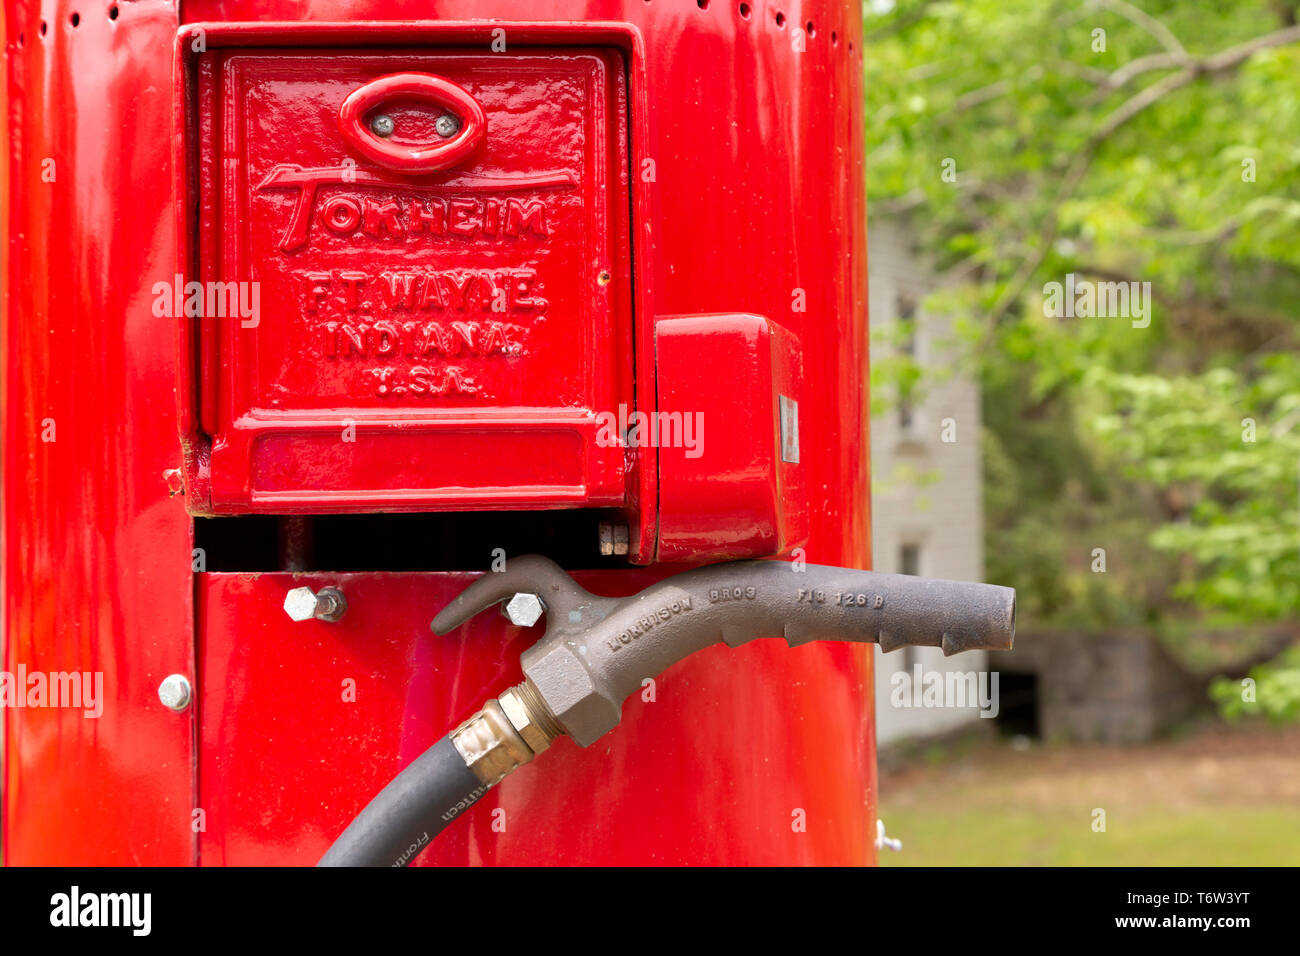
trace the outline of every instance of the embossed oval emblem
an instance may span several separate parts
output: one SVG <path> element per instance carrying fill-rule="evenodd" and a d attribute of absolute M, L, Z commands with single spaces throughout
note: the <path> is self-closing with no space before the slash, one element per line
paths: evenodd
<path fill-rule="evenodd" d="M 339 128 L 346 142 L 359 154 L 382 166 L 408 173 L 430 173 L 450 168 L 462 162 L 481 146 L 487 130 L 484 110 L 468 91 L 446 78 L 424 73 L 397 73 L 378 78 L 358 88 L 345 99 L 339 110 Z M 441 141 L 413 145 L 382 138 L 366 127 L 366 118 L 385 103 L 399 100 L 414 100 L 435 105 L 454 115 L 460 126 L 455 134 Z"/>

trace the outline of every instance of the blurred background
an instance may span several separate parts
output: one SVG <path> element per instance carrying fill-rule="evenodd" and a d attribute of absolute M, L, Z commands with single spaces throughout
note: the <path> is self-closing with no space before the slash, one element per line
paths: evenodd
<path fill-rule="evenodd" d="M 877 703 L 881 753 L 880 816 L 903 852 L 882 854 L 882 864 L 1300 864 L 1300 386 L 1300 0 L 867 0 L 865 40 L 871 296 L 874 562 L 879 570 L 1007 584 L 1019 590 L 1017 648 L 1009 654 L 941 656 L 935 648 L 906 648 L 878 658 Z"/>

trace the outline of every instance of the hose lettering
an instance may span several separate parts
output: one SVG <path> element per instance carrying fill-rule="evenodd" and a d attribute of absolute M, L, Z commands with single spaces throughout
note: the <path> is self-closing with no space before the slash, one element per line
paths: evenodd
<path fill-rule="evenodd" d="M 688 596 L 683 596 L 640 617 L 632 624 L 620 632 L 617 637 L 606 641 L 607 648 L 615 653 L 638 639 L 660 623 L 668 621 L 675 616 L 692 609 L 692 599 Z"/>

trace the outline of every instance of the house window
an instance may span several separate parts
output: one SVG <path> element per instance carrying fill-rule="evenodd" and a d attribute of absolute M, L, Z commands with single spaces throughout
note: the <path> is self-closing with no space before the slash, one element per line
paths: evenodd
<path fill-rule="evenodd" d="M 897 321 L 906 324 L 904 336 L 899 345 L 901 353 L 910 358 L 915 359 L 916 353 L 915 317 L 916 309 L 915 301 L 907 296 L 901 296 L 897 303 Z M 900 431 L 910 432 L 914 425 L 914 411 L 910 397 L 900 393 L 898 407 L 898 420 Z"/>

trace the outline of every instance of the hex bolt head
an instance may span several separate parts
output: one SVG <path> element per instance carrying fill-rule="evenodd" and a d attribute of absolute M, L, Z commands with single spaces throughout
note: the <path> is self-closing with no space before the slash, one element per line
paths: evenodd
<path fill-rule="evenodd" d="M 161 702 L 170 709 L 177 712 L 185 711 L 190 704 L 192 696 L 192 690 L 190 682 L 183 674 L 170 674 L 159 684 L 158 695 Z"/>
<path fill-rule="evenodd" d="M 318 592 L 313 592 L 310 587 L 302 586 L 290 590 L 287 594 L 283 606 L 285 611 L 291 619 L 298 622 L 315 619 L 331 622 L 337 621 L 345 614 L 347 607 L 346 601 L 341 591 L 332 587 L 323 588 Z"/>
<path fill-rule="evenodd" d="M 315 615 L 316 603 L 316 596 L 310 587 L 305 587 L 292 588 L 286 595 L 283 606 L 285 611 L 291 619 L 298 622 L 312 619 Z"/>
<path fill-rule="evenodd" d="M 544 607 L 542 602 L 536 594 L 528 593 L 516 593 L 505 605 L 505 613 L 511 622 L 517 626 L 528 627 L 536 623 L 542 616 L 544 612 Z"/>
<path fill-rule="evenodd" d="M 461 124 L 458 118 L 449 113 L 444 113 L 435 119 L 435 129 L 439 136 L 446 138 L 450 138 L 456 134 L 461 128 Z"/>
<path fill-rule="evenodd" d="M 386 138 L 393 134 L 395 127 L 393 117 L 382 114 L 376 116 L 371 120 L 370 125 L 373 132 L 378 136 Z"/>

